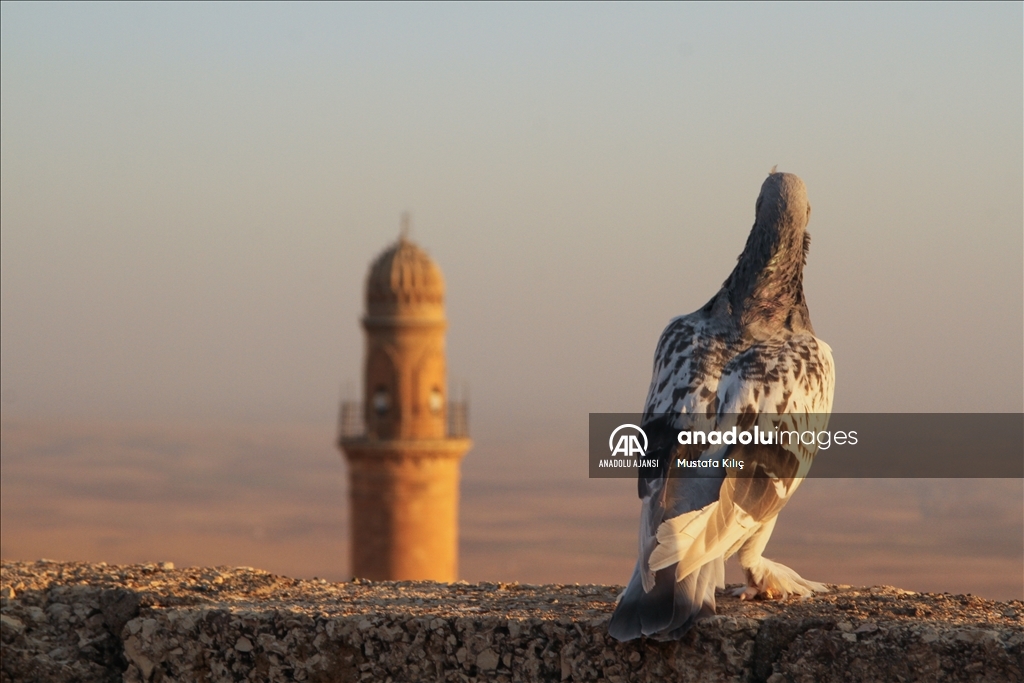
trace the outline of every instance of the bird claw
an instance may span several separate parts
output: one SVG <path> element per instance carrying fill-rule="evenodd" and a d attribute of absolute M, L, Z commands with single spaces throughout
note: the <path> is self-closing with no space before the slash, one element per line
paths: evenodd
<path fill-rule="evenodd" d="M 747 586 L 738 590 L 736 594 L 741 601 L 746 600 L 753 600 L 757 598 L 759 592 L 757 588 L 753 586 Z"/>
<path fill-rule="evenodd" d="M 770 587 L 760 588 L 756 586 L 748 586 L 750 585 L 733 589 L 730 593 L 733 597 L 737 597 L 742 601 L 746 601 L 760 599 L 785 599 L 789 594 L 776 590 Z"/>

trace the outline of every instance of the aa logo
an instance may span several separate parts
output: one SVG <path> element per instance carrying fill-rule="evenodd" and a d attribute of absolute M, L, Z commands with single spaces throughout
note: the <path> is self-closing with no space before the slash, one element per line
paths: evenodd
<path fill-rule="evenodd" d="M 623 424 L 616 428 L 611 434 L 609 438 L 609 448 L 613 457 L 617 455 L 629 456 L 644 456 L 648 446 L 648 440 L 644 431 L 638 426 L 631 424 Z M 620 435 L 616 442 L 616 435 L 623 430 L 628 430 Z M 643 438 L 643 444 L 641 447 L 638 435 Z M 636 433 L 628 433 L 631 431 Z"/>

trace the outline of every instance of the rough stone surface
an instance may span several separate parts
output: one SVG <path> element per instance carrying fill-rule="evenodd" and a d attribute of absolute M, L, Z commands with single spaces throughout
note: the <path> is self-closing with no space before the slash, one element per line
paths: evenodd
<path fill-rule="evenodd" d="M 2 630 L 2 681 L 125 681 L 130 683 L 184 681 L 307 681 L 314 683 L 361 681 L 608 681 L 730 681 L 784 683 L 834 681 L 1021 681 L 1024 667 L 1024 605 L 1020 601 L 996 602 L 969 596 L 912 593 L 889 587 L 835 587 L 832 593 L 805 600 L 743 602 L 721 597 L 718 616 L 703 622 L 679 642 L 635 641 L 621 644 L 607 637 L 607 625 L 619 587 L 591 585 L 441 584 L 426 582 L 329 582 L 292 579 L 249 568 L 174 568 L 170 563 L 123 566 L 43 562 L 3 562 L 0 578 L 0 626 Z"/>

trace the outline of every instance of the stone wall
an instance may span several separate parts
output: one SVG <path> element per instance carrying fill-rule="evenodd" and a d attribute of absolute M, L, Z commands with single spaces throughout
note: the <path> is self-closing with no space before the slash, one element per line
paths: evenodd
<path fill-rule="evenodd" d="M 595 585 L 537 586 L 498 583 L 360 582 L 299 581 L 248 568 L 174 568 L 168 564 L 115 566 L 40 561 L 35 563 L 3 562 L 0 586 L 2 622 L 2 681 L 300 681 L 337 683 L 351 681 L 769 681 L 1021 681 L 1024 652 L 1024 606 L 1020 601 L 996 602 L 970 596 L 916 594 L 889 587 L 864 588 L 838 587 L 831 593 L 806 600 L 744 602 L 722 597 L 718 616 L 701 623 L 680 642 L 615 642 L 605 630 L 619 588 Z"/>

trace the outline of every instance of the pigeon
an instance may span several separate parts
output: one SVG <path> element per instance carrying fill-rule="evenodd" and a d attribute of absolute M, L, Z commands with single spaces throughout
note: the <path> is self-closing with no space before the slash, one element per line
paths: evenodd
<path fill-rule="evenodd" d="M 731 592 L 742 599 L 806 596 L 828 590 L 825 585 L 803 579 L 794 570 L 762 557 L 779 513 L 805 477 L 818 448 L 817 440 L 777 438 L 782 431 L 825 430 L 833 401 L 834 366 L 830 347 L 814 335 L 803 291 L 803 271 L 811 240 L 806 230 L 811 210 L 803 181 L 798 176 L 773 169 L 762 185 L 755 207 L 755 221 L 736 266 L 716 295 L 701 310 L 671 319 L 656 347 L 652 380 L 641 424 L 650 441 L 645 462 L 659 465 L 638 469 L 638 493 L 642 500 L 638 559 L 630 581 L 620 596 L 609 624 L 609 635 L 623 641 L 645 636 L 660 640 L 674 640 L 683 636 L 697 621 L 715 614 L 716 590 L 724 590 L 724 560 L 737 553 L 747 584 Z M 752 443 L 701 443 L 696 434 L 756 428 Z"/>

